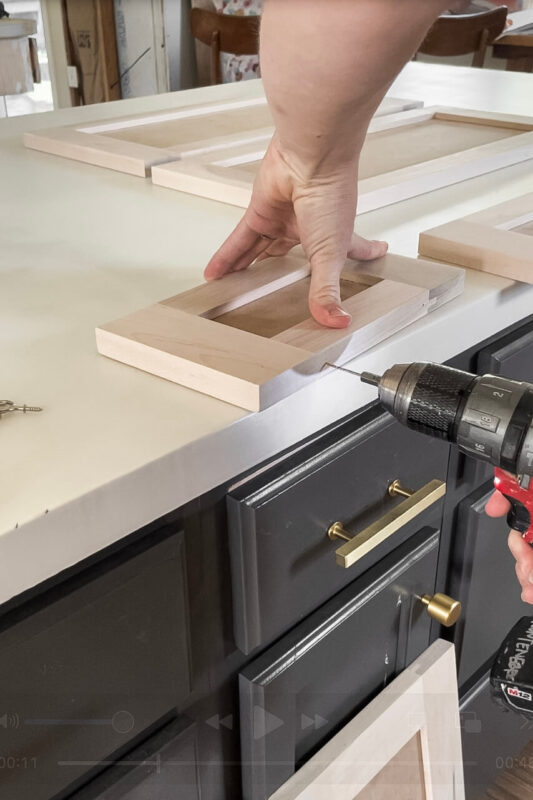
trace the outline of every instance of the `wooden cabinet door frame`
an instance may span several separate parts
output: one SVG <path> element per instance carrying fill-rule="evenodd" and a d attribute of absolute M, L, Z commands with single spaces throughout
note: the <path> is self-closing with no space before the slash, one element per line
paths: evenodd
<path fill-rule="evenodd" d="M 283 786 L 271 796 L 270 800 L 322 800 L 326 796 L 335 800 L 352 800 L 356 798 L 394 800 L 404 797 L 432 800 L 464 800 L 464 788 L 454 649 L 450 643 L 437 640 L 372 701 Z M 379 775 L 398 755 L 414 737 L 419 743 L 419 763 L 409 763 L 415 783 L 402 785 L 398 771 L 406 766 L 397 761 L 388 780 L 379 785 Z"/>
<path fill-rule="evenodd" d="M 326 329 L 309 316 L 307 298 L 311 266 L 305 258 L 291 254 L 280 258 L 271 258 L 247 269 L 203 285 L 96 328 L 97 347 L 101 354 L 180 384 L 253 411 L 262 410 L 324 375 L 325 362 L 345 362 L 410 324 L 463 290 L 464 272 L 453 267 L 428 263 L 391 254 L 372 262 L 347 263 L 341 275 L 341 291 L 346 293 L 343 306 L 353 316 L 350 325 L 343 329 Z"/>
<path fill-rule="evenodd" d="M 195 105 L 135 115 L 126 115 L 114 119 L 46 129 L 25 133 L 24 138 L 25 147 L 143 177 L 149 176 L 154 165 L 219 151 L 231 145 L 246 145 L 252 142 L 266 143 L 271 137 L 274 129 L 262 87 L 258 86 L 257 96 Z M 377 117 L 416 108 L 424 104 L 417 101 L 386 97 L 376 112 Z"/>
<path fill-rule="evenodd" d="M 424 256 L 491 273 L 507 278 L 533 284 L 533 192 L 421 233 L 419 240 L 419 252 Z"/>
<path fill-rule="evenodd" d="M 413 110 L 372 120 L 361 156 L 358 189 L 358 214 L 370 211 L 533 158 L 533 118 L 444 107 L 431 107 L 426 109 Z M 236 139 L 232 146 L 229 139 L 227 148 L 177 162 L 161 164 L 152 169 L 152 180 L 155 184 L 246 208 L 250 201 L 255 172 L 268 144 L 268 139 L 244 144 Z"/>

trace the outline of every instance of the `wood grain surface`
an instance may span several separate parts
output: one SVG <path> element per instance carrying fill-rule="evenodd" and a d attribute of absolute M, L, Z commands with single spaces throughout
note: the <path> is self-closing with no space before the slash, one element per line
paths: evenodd
<path fill-rule="evenodd" d="M 419 251 L 422 255 L 527 283 L 533 283 L 533 249 L 531 239 L 533 235 L 533 192 L 520 197 L 421 233 L 419 239 Z"/>
<path fill-rule="evenodd" d="M 259 262 L 248 269 L 205 284 L 97 328 L 96 335 L 98 351 L 104 355 L 164 378 L 254 411 L 267 407 L 324 374 L 322 369 L 326 361 L 344 362 L 364 351 L 423 316 L 432 308 L 458 294 L 462 289 L 463 271 L 446 266 L 430 265 L 390 254 L 374 262 L 347 262 L 342 274 L 341 289 L 345 308 L 353 317 L 346 329 L 326 329 L 311 318 L 308 310 L 309 264 L 300 252 Z"/>

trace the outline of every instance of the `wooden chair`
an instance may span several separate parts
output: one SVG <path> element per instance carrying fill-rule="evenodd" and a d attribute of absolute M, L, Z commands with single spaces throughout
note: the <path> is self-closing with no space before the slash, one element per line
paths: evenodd
<path fill-rule="evenodd" d="M 211 50 L 210 73 L 211 84 L 217 84 L 222 82 L 220 63 L 220 53 L 225 52 L 234 54 L 238 56 L 251 55 L 259 55 L 259 16 L 247 16 L 227 15 L 199 8 L 193 8 L 190 15 L 191 31 L 194 38 L 209 46 Z"/>
<path fill-rule="evenodd" d="M 472 66 L 477 67 L 483 66 L 488 45 L 502 32 L 505 26 L 507 14 L 507 6 L 501 6 L 483 13 L 463 14 L 458 15 L 448 14 L 440 16 L 429 31 L 418 52 L 423 54 L 437 56 L 454 56 L 474 53 Z"/>

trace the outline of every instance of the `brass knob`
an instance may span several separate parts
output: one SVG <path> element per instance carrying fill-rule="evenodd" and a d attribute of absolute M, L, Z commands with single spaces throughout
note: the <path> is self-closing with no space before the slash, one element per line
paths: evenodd
<path fill-rule="evenodd" d="M 425 605 L 428 614 L 442 625 L 446 627 L 452 627 L 458 620 L 462 610 L 460 602 L 442 593 L 437 593 L 432 596 L 426 595 L 420 597 L 421 602 Z"/>

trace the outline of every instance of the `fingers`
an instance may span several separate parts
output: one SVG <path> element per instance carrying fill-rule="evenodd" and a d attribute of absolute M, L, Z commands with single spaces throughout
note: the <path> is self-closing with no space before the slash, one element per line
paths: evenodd
<path fill-rule="evenodd" d="M 245 216 L 210 260 L 204 272 L 205 280 L 216 280 L 231 272 L 246 268 L 264 251 L 270 246 L 271 241 L 263 237 L 249 227 Z"/>
<path fill-rule="evenodd" d="M 526 543 L 519 533 L 515 531 L 511 531 L 509 535 L 508 543 L 512 554 L 516 561 L 516 574 L 522 589 L 522 601 L 533 604 L 533 550 L 528 543 Z M 494 518 L 503 516 L 507 514 L 510 508 L 510 503 L 497 489 L 491 496 L 485 507 L 485 511 L 488 516 Z"/>
<path fill-rule="evenodd" d="M 516 561 L 516 574 L 522 589 L 522 601 L 533 604 L 533 549 L 522 537 L 517 531 L 510 531 L 508 542 L 509 548 Z M 497 489 L 491 496 L 485 507 L 486 514 L 491 517 L 501 517 L 507 514 L 510 508 L 510 503 Z"/>
<path fill-rule="evenodd" d="M 507 514 L 511 507 L 509 502 L 497 489 L 491 496 L 485 507 L 486 514 L 490 517 L 501 517 Z"/>
<path fill-rule="evenodd" d="M 522 601 L 533 604 L 533 549 L 522 537 L 517 531 L 510 531 L 508 542 L 511 553 L 516 560 L 516 573 L 522 589 Z"/>
<path fill-rule="evenodd" d="M 349 249 L 347 254 L 349 259 L 358 260 L 372 260 L 384 256 L 388 249 L 388 243 L 383 241 L 373 240 L 367 240 L 355 233 L 352 237 Z"/>
<path fill-rule="evenodd" d="M 286 255 L 291 249 L 299 243 L 298 240 L 294 240 L 285 238 L 280 238 L 272 241 L 268 245 L 267 249 L 261 253 L 257 260 L 260 261 L 272 257 L 278 257 Z"/>

